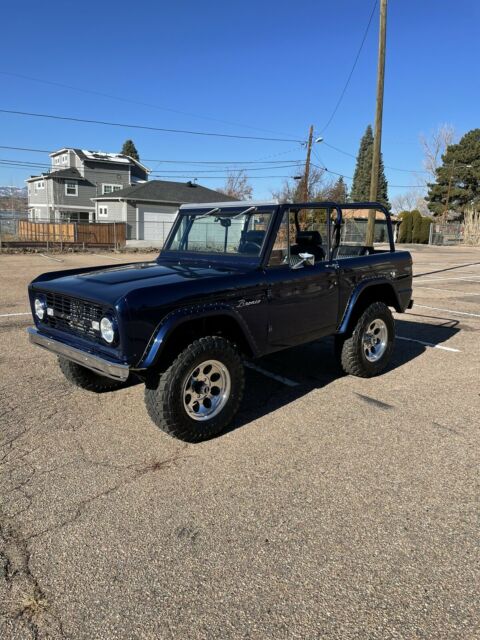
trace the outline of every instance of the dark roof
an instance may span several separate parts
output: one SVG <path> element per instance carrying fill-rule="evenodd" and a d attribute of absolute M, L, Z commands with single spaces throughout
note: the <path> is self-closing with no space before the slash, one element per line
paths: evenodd
<path fill-rule="evenodd" d="M 137 166 L 146 172 L 149 172 L 148 168 L 139 161 L 131 157 L 124 154 L 114 154 L 87 150 L 83 150 L 76 148 L 72 149 L 83 162 L 104 162 L 125 165 L 124 159 L 128 159 L 131 164 Z"/>
<path fill-rule="evenodd" d="M 67 168 L 43 173 L 37 176 L 31 176 L 27 181 L 42 179 L 58 178 L 65 179 L 72 179 L 76 180 L 85 181 L 85 179 L 77 169 L 73 168 Z"/>
<path fill-rule="evenodd" d="M 191 182 L 184 183 L 159 180 L 152 180 L 147 182 L 128 187 L 110 194 L 98 197 L 94 200 L 114 200 L 118 199 L 127 200 L 150 201 L 164 202 L 181 204 L 186 203 L 217 202 L 235 201 L 235 199 L 222 193 Z"/>
<path fill-rule="evenodd" d="M 82 176 L 80 172 L 75 168 L 69 168 L 65 169 L 61 169 L 52 171 L 44 176 L 47 178 L 57 178 L 68 179 L 85 180 L 84 176 Z"/>

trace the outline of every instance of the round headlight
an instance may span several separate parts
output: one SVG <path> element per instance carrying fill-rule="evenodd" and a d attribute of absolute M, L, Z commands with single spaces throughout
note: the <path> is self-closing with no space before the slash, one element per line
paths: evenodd
<path fill-rule="evenodd" d="M 106 316 L 101 319 L 100 324 L 100 330 L 102 338 L 108 343 L 112 343 L 115 338 L 115 329 L 114 324 L 112 319 Z"/>
<path fill-rule="evenodd" d="M 38 318 L 39 320 L 43 320 L 44 317 L 46 312 L 46 304 L 44 300 L 39 298 L 35 298 L 34 303 L 35 314 Z"/>

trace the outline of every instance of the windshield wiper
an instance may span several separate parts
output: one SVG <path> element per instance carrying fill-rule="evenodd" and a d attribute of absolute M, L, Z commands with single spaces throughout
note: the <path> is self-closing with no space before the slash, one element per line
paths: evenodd
<path fill-rule="evenodd" d="M 212 215 L 220 210 L 218 207 L 215 208 L 205 213 L 198 216 L 195 216 L 195 220 L 198 220 L 209 216 Z"/>
<path fill-rule="evenodd" d="M 232 217 L 234 218 L 231 219 L 237 219 L 246 214 L 257 210 L 257 208 L 256 206 L 252 206 Z"/>

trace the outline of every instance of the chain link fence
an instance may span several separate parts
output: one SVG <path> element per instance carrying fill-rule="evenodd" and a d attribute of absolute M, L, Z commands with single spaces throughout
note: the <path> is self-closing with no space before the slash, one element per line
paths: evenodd
<path fill-rule="evenodd" d="M 434 245 L 455 245 L 464 243 L 465 233 L 465 227 L 464 223 L 458 222 L 439 223 L 433 222 L 430 227 L 430 233 L 429 244 Z"/>

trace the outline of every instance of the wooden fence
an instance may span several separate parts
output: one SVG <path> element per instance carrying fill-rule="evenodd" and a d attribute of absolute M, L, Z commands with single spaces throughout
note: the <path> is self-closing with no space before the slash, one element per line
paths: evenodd
<path fill-rule="evenodd" d="M 126 246 L 126 223 L 94 223 L 72 222 L 59 223 L 35 222 L 19 220 L 17 234 L 19 242 L 37 243 L 68 244 L 78 244 L 86 246 Z"/>

